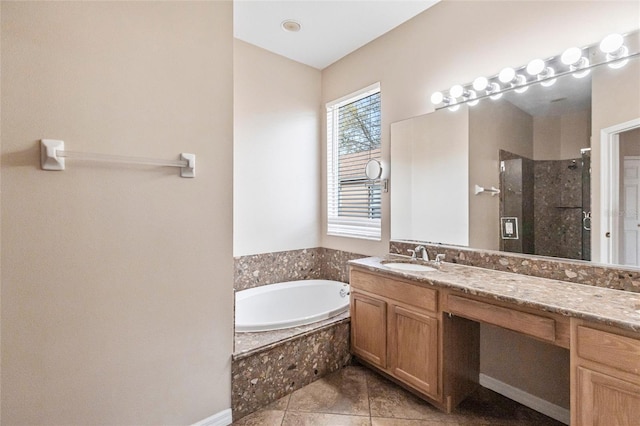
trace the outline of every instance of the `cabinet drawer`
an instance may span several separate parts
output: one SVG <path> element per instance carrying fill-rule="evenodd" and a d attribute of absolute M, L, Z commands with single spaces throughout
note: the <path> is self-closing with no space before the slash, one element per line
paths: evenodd
<path fill-rule="evenodd" d="M 640 340 L 627 337 L 582 326 L 577 326 L 577 353 L 580 358 L 589 360 L 613 367 L 617 369 L 638 375 L 640 375 Z"/>
<path fill-rule="evenodd" d="M 449 295 L 447 300 L 448 306 L 448 311 L 456 315 L 477 321 L 491 324 L 538 338 L 554 342 L 555 340 L 555 321 L 552 319 L 486 303 L 453 295 Z"/>
<path fill-rule="evenodd" d="M 356 270 L 352 270 L 350 276 L 350 284 L 354 289 L 358 289 L 379 295 L 387 298 L 392 299 L 433 312 L 437 312 L 437 290 L 423 287 L 407 282 L 388 278 L 363 272 Z"/>

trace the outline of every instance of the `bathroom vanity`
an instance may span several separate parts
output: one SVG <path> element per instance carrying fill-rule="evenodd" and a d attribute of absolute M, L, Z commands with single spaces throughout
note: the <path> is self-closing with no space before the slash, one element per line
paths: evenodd
<path fill-rule="evenodd" d="M 403 385 L 444 411 L 450 412 L 478 386 L 480 322 L 508 329 L 547 343 L 569 349 L 571 356 L 571 425 L 632 425 L 640 419 L 640 294 L 449 263 L 441 263 L 432 271 L 424 272 L 395 269 L 385 265 L 386 259 L 375 257 L 350 261 L 351 307 L 351 351 L 361 361 Z"/>

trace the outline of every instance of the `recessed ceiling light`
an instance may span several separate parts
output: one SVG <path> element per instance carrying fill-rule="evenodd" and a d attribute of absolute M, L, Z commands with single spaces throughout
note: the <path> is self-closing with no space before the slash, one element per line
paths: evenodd
<path fill-rule="evenodd" d="M 301 27 L 300 23 L 294 20 L 286 20 L 281 23 L 281 27 L 284 31 L 289 32 L 299 32 L 301 28 Z"/>

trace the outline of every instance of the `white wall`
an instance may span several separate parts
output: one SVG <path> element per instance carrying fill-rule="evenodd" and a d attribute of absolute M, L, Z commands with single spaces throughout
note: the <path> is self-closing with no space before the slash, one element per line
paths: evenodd
<path fill-rule="evenodd" d="M 233 73 L 232 2 L 1 2 L 2 69 L 1 263 L 2 385 L 2 425 L 191 424 L 231 407 L 230 391 L 233 314 L 232 207 Z M 65 172 L 40 171 L 38 139 L 62 138 L 70 150 L 177 160 L 180 151 L 197 154 L 196 179 L 181 179 L 177 169 L 92 163 L 68 160 Z"/>
<path fill-rule="evenodd" d="M 320 245 L 319 231 L 320 215 L 319 199 L 320 185 L 320 155 L 319 132 L 321 75 L 319 71 L 235 39 L 234 46 L 234 256 L 316 247 Z"/>
<path fill-rule="evenodd" d="M 463 106 L 454 113 L 444 110 L 396 123 L 391 126 L 394 144 L 391 148 L 394 161 L 395 178 L 391 183 L 394 232 L 394 238 L 441 242 L 465 246 L 469 244 L 469 199 L 468 195 L 469 153 L 469 107 Z"/>
<path fill-rule="evenodd" d="M 382 102 L 382 139 L 383 160 L 389 161 L 389 124 L 434 110 L 428 99 L 434 91 L 446 89 L 454 84 L 470 82 L 479 75 L 496 75 L 502 67 L 523 65 L 533 58 L 553 56 L 574 45 L 586 45 L 595 43 L 611 32 L 626 32 L 637 28 L 640 5 L 636 1 L 613 2 L 585 1 L 576 2 L 544 1 L 451 1 L 445 0 L 323 70 L 322 103 L 338 98 L 377 81 L 381 82 Z M 322 246 L 370 254 L 380 254 L 388 251 L 389 226 L 389 195 L 385 194 L 383 201 L 382 242 L 376 242 L 324 236 L 326 224 L 325 202 L 323 198 L 323 227 Z M 323 183 L 326 178 L 323 165 Z"/>

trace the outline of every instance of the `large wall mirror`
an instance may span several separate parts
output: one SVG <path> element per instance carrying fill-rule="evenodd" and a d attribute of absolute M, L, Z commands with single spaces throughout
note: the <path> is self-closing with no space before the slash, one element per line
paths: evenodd
<path fill-rule="evenodd" d="M 624 67 L 613 69 L 604 64 L 578 79 L 572 74 L 559 76 L 553 85 L 531 85 L 525 93 L 506 92 L 499 100 L 484 99 L 474 106 L 462 105 L 454 112 L 445 107 L 429 114 L 391 124 L 391 238 L 395 240 L 414 240 L 581 260 L 640 266 L 640 94 L 640 59 L 635 55 Z"/>

